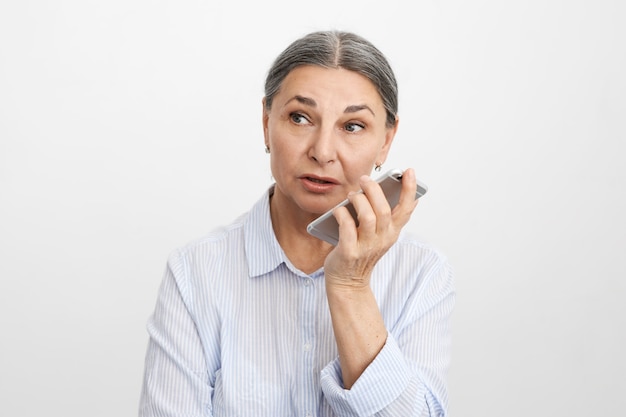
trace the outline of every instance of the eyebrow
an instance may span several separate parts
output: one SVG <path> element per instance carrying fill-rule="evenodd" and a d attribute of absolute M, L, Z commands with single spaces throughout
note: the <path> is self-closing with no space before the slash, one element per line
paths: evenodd
<path fill-rule="evenodd" d="M 358 112 L 362 110 L 368 110 L 371 114 L 375 116 L 375 114 L 372 109 L 368 106 L 364 104 L 362 105 L 352 105 L 347 107 L 344 111 L 344 113 L 354 113 Z"/>
<path fill-rule="evenodd" d="M 285 105 L 294 100 L 295 100 L 302 104 L 315 108 L 317 107 L 317 103 L 312 98 L 296 95 L 286 102 Z M 364 110 L 368 110 L 371 114 L 375 116 L 374 112 L 368 105 L 363 104 L 359 105 L 350 105 L 344 109 L 344 113 L 355 113 Z"/>

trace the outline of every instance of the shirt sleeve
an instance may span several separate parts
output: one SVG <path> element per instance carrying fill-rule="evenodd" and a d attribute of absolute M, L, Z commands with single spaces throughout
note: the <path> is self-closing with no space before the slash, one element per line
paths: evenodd
<path fill-rule="evenodd" d="M 173 254 L 170 258 L 159 292 L 155 309 L 147 327 L 150 338 L 146 354 L 144 378 L 139 408 L 139 417 L 211 417 L 211 398 L 213 390 L 208 380 L 206 363 L 197 329 L 190 311 L 188 289 L 183 272 L 184 264 L 178 261 L 177 255 Z"/>
<path fill-rule="evenodd" d="M 453 273 L 448 263 L 441 259 L 427 274 L 408 299 L 401 319 L 390 328 L 385 346 L 350 389 L 344 389 L 338 358 L 322 369 L 321 386 L 326 399 L 337 415 L 343 417 L 370 416 L 445 417 L 447 413 L 447 390 L 446 383 L 450 352 L 450 317 L 454 303 Z"/>

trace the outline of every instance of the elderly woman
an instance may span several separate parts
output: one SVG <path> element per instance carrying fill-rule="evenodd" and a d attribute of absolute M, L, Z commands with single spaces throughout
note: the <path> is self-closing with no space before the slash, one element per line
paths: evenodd
<path fill-rule="evenodd" d="M 241 416 L 245 417 L 312 416 L 445 416 L 447 408 L 446 375 L 449 363 L 450 339 L 449 321 L 454 302 L 453 274 L 443 255 L 402 231 L 418 203 L 415 199 L 416 179 L 412 168 L 404 172 L 399 203 L 391 209 L 379 185 L 367 175 L 385 162 L 398 127 L 396 79 L 384 55 L 368 41 L 350 32 L 315 32 L 293 42 L 275 61 L 267 76 L 263 104 L 263 133 L 275 182 L 249 211 L 229 225 L 172 253 L 148 328 L 150 336 L 140 408 L 140 416 Z M 339 227 L 339 242 L 334 246 L 307 233 L 307 224 L 348 197 L 359 217 L 356 222 L 345 207 L 333 210 Z"/>

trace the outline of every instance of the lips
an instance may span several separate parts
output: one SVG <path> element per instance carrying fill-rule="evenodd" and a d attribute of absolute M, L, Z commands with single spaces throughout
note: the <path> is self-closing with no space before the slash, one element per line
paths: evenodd
<path fill-rule="evenodd" d="M 331 192 L 339 185 L 339 181 L 335 180 L 334 178 L 328 177 L 322 177 L 310 174 L 305 174 L 300 177 L 301 184 L 307 191 L 315 193 L 326 193 Z"/>
<path fill-rule="evenodd" d="M 331 183 L 331 182 L 324 180 L 316 178 L 310 177 L 306 177 L 307 180 L 317 183 L 322 184 L 327 184 Z"/>
<path fill-rule="evenodd" d="M 316 183 L 321 184 L 337 184 L 340 183 L 336 180 L 332 178 L 328 177 L 322 177 L 311 175 L 304 175 L 300 178 Z"/>

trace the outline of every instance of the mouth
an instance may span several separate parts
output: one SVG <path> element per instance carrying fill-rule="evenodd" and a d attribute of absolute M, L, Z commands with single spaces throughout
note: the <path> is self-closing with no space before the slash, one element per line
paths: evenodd
<path fill-rule="evenodd" d="M 339 185 L 339 181 L 331 177 L 322 177 L 314 175 L 309 174 L 305 174 L 300 177 L 301 184 L 307 191 L 318 194 L 323 194 L 328 193 L 332 191 Z"/>
<path fill-rule="evenodd" d="M 308 180 L 315 183 L 324 184 L 328 184 L 332 182 L 328 181 L 322 179 L 310 177 L 304 177 Z"/>
<path fill-rule="evenodd" d="M 338 181 L 332 178 L 325 177 L 321 177 L 308 175 L 305 175 L 300 178 L 309 181 L 313 183 L 326 185 L 324 184 L 338 184 Z"/>

